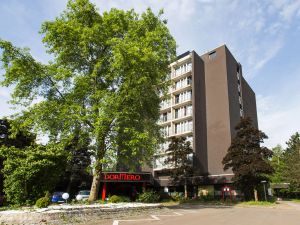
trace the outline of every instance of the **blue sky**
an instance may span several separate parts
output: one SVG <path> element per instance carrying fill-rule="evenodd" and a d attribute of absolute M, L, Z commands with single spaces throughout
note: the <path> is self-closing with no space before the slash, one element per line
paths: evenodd
<path fill-rule="evenodd" d="M 256 94 L 258 111 L 259 128 L 265 132 L 270 138 L 264 144 L 269 147 L 273 147 L 277 144 L 284 144 L 293 133 L 300 130 L 300 42 L 300 0 L 201 0 L 108 0 L 93 0 L 101 12 L 106 11 L 113 7 L 124 9 L 134 8 L 137 12 L 142 12 L 149 6 L 156 12 L 163 7 L 165 13 L 164 18 L 168 19 L 168 25 L 178 44 L 178 54 L 190 50 L 195 50 L 198 54 L 202 54 L 222 44 L 226 44 L 237 59 L 242 65 L 244 75 Z M 46 20 L 53 20 L 65 7 L 67 0 L 0 0 L 0 38 L 11 41 L 16 45 L 22 47 L 30 47 L 33 56 L 43 62 L 47 62 L 49 58 L 41 42 L 42 36 L 38 33 L 41 23 Z M 10 89 L 0 87 L 0 116 L 7 116 L 15 112 L 7 103 L 10 98 Z M 0 71 L 0 80 L 4 72 Z"/>

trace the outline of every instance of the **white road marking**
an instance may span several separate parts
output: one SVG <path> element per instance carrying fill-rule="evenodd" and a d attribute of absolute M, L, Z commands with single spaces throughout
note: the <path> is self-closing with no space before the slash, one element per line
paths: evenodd
<path fill-rule="evenodd" d="M 172 212 L 176 215 L 165 214 L 167 215 L 159 214 L 156 216 L 182 216 L 183 214 L 176 212 Z"/>
<path fill-rule="evenodd" d="M 173 214 L 165 214 L 151 215 L 149 216 L 153 218 L 139 219 L 122 220 L 114 220 L 112 225 L 119 225 L 119 222 L 130 222 L 147 221 L 157 221 L 162 220 L 158 217 L 166 217 L 179 216 L 183 216 L 183 214 L 178 212 L 173 212 Z M 184 211 L 191 211 L 189 210 L 181 210 Z M 190 213 L 192 213 L 196 212 L 194 211 L 192 212 Z"/>
<path fill-rule="evenodd" d="M 155 215 L 149 215 L 156 220 L 161 220 Z"/>
<path fill-rule="evenodd" d="M 115 220 L 113 221 L 113 225 L 119 225 L 119 222 L 129 222 L 144 221 L 154 221 L 161 220 L 155 215 L 151 215 L 149 216 L 153 218 L 151 219 L 140 219 L 124 220 Z"/>
<path fill-rule="evenodd" d="M 180 209 L 180 211 L 186 214 L 191 213 L 197 213 L 197 211 L 193 210 L 184 209 Z"/>

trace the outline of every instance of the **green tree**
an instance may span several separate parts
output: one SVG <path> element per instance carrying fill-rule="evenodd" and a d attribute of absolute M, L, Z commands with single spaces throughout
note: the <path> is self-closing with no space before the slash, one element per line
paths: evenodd
<path fill-rule="evenodd" d="M 271 160 L 271 164 L 274 169 L 274 173 L 272 174 L 270 178 L 272 183 L 281 183 L 285 181 L 286 180 L 283 174 L 285 170 L 286 166 L 286 164 L 284 158 L 284 149 L 279 145 L 278 145 L 272 149 L 273 154 Z"/>
<path fill-rule="evenodd" d="M 300 136 L 298 132 L 295 133 L 295 134 L 291 136 L 288 142 L 286 142 L 287 146 L 286 150 L 284 154 L 284 161 L 286 165 L 286 166 L 283 172 L 283 176 L 285 177 L 286 182 L 290 182 L 290 192 L 293 193 L 299 193 L 300 191 Z"/>
<path fill-rule="evenodd" d="M 91 153 L 88 147 L 90 142 L 88 139 L 85 141 L 79 142 L 79 138 L 75 136 L 64 148 L 66 152 L 70 157 L 66 165 L 64 174 L 61 178 L 58 184 L 57 184 L 60 190 L 65 190 L 72 195 L 78 191 L 78 187 L 82 187 L 82 184 L 86 189 L 86 185 L 90 184 L 91 172 L 90 165 L 91 167 Z"/>
<path fill-rule="evenodd" d="M 5 72 L 2 86 L 16 85 L 12 95 L 14 104 L 22 104 L 26 109 L 18 118 L 20 125 L 28 124 L 32 125 L 35 131 L 47 133 L 52 141 L 63 143 L 68 142 L 74 137 L 74 131 L 79 128 L 79 138 L 84 140 L 87 136 L 91 141 L 89 148 L 93 153 L 95 159 L 93 181 L 89 200 L 96 200 L 99 191 L 100 175 L 103 168 L 109 158 L 108 153 L 117 153 L 118 146 L 122 146 L 122 151 L 127 152 L 126 157 L 134 157 L 137 161 L 142 162 L 152 155 L 160 135 L 159 127 L 156 123 L 159 116 L 159 90 L 166 90 L 167 86 L 164 82 L 169 71 L 168 65 L 175 57 L 176 44 L 167 27 L 166 22 L 161 19 L 161 12 L 157 16 L 149 9 L 140 15 L 131 10 L 127 11 L 113 9 L 100 15 L 95 6 L 87 0 L 70 0 L 67 5 L 67 9 L 55 21 L 45 22 L 42 26 L 43 42 L 48 49 L 48 53 L 52 54 L 53 61 L 47 64 L 39 62 L 31 56 L 28 49 L 15 48 L 10 42 L 0 40 L 0 47 L 3 51 L 1 59 Z M 39 98 L 39 103 L 32 104 L 32 100 Z M 124 139 L 118 138 L 120 133 L 126 135 Z"/>
<path fill-rule="evenodd" d="M 28 146 L 29 146 L 35 142 L 35 135 L 27 131 L 23 130 L 18 130 L 12 131 L 11 128 L 11 124 L 15 121 L 4 118 L 0 120 L 0 147 L 4 146 L 9 147 L 13 146 L 20 149 L 24 148 Z M 3 192 L 3 184 L 4 178 L 2 173 L 3 165 L 4 158 L 0 156 L 0 196 Z"/>
<path fill-rule="evenodd" d="M 23 148 L 22 150 L 14 147 L 8 147 L 2 146 L 0 149 L 0 154 L 4 159 L 4 166 L 3 170 L 4 178 L 4 190 L 8 201 L 12 204 L 17 204 L 34 203 L 36 200 L 44 195 L 46 191 L 52 191 L 64 169 L 67 159 L 67 154 L 59 144 L 50 144 L 46 146 L 37 145 L 33 146 L 33 145 Z"/>
<path fill-rule="evenodd" d="M 166 151 L 166 158 L 164 162 L 170 169 L 171 173 L 172 183 L 177 184 L 184 183 L 184 190 L 185 198 L 187 198 L 187 187 L 188 177 L 192 176 L 193 170 L 193 165 L 192 161 L 193 153 L 193 149 L 191 148 L 191 144 L 188 140 L 187 142 L 185 137 L 173 137 L 170 139 L 170 143 L 168 148 Z"/>
<path fill-rule="evenodd" d="M 263 140 L 267 138 L 266 134 L 259 130 L 254 127 L 250 118 L 243 118 L 240 122 L 235 128 L 236 132 L 236 136 L 232 141 L 227 153 L 222 162 L 224 166 L 224 170 L 232 169 L 234 175 L 233 180 L 237 187 L 238 187 L 244 192 L 246 200 L 253 198 L 253 195 L 250 193 L 254 193 L 255 200 L 257 200 L 256 189 L 260 184 L 262 180 L 268 180 L 268 175 L 273 174 L 273 169 L 270 163 L 269 159 L 272 155 L 272 151 L 265 147 L 262 147 Z"/>
<path fill-rule="evenodd" d="M 12 126 L 15 121 L 4 118 L 5 119 L 0 119 L 0 146 L 5 145 L 3 146 L 9 147 L 13 146 L 20 149 L 31 145 L 35 142 L 36 137 L 37 136 L 24 129 L 20 130 L 12 130 Z"/>

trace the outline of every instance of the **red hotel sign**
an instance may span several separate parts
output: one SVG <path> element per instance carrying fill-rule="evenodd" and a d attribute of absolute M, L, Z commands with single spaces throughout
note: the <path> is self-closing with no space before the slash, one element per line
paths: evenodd
<path fill-rule="evenodd" d="M 150 182 L 151 180 L 151 174 L 149 173 L 135 173 L 117 172 L 103 172 L 101 176 L 101 181 L 106 182 Z"/>

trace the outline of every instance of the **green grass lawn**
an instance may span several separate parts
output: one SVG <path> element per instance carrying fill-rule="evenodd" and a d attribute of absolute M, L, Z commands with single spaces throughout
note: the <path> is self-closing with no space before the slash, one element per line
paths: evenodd
<path fill-rule="evenodd" d="M 276 202 L 262 201 L 246 201 L 248 202 L 244 202 L 238 203 L 238 205 L 243 206 L 275 206 L 276 204 Z"/>
<path fill-rule="evenodd" d="M 242 202 L 228 201 L 222 202 L 224 201 L 216 200 L 204 201 L 200 199 L 186 199 L 188 200 L 174 201 L 170 201 L 162 202 L 162 205 L 167 206 L 183 204 L 204 205 L 208 205 L 233 206 L 237 205 L 238 206 L 275 206 L 276 204 L 276 202 L 264 201 L 252 201 Z"/>

